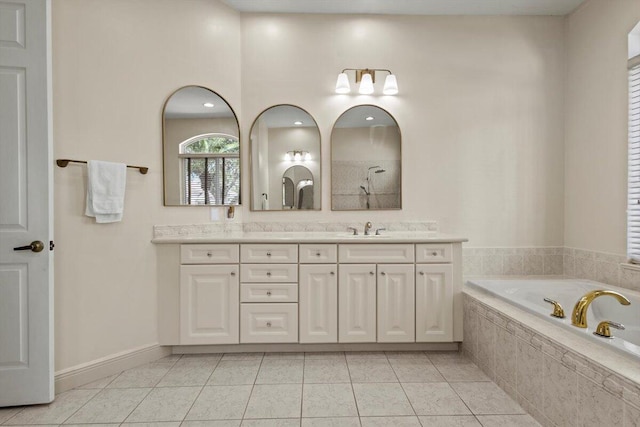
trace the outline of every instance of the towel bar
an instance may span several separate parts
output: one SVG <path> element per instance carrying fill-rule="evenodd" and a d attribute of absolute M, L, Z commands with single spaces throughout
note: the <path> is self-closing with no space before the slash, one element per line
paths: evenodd
<path fill-rule="evenodd" d="M 57 165 L 62 168 L 67 167 L 67 166 L 69 162 L 87 164 L 87 161 L 76 160 L 68 159 L 57 159 L 56 162 Z M 141 174 L 147 174 L 148 170 L 148 167 L 137 166 L 127 165 L 128 168 L 131 168 L 138 169 Z"/>

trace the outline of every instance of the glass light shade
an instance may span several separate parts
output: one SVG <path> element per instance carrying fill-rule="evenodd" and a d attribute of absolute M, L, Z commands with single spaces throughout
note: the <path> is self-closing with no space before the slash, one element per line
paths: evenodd
<path fill-rule="evenodd" d="M 294 160 L 296 161 L 300 161 L 302 157 L 301 153 L 300 152 L 296 152 L 294 156 Z"/>
<path fill-rule="evenodd" d="M 361 80 L 359 89 L 359 93 L 365 95 L 372 94 L 374 91 L 373 83 L 371 74 L 363 74 Z"/>
<path fill-rule="evenodd" d="M 392 74 L 391 74 L 386 77 L 385 82 L 383 89 L 383 94 L 388 95 L 394 95 L 398 93 L 398 86 L 396 76 Z"/>
<path fill-rule="evenodd" d="M 350 86 L 347 74 L 345 73 L 340 73 L 338 76 L 335 89 L 335 92 L 339 94 L 345 94 L 349 93 L 351 89 Z"/>
<path fill-rule="evenodd" d="M 286 161 L 290 161 L 292 160 L 291 155 L 289 152 L 287 152 L 284 157 L 285 162 Z"/>
<path fill-rule="evenodd" d="M 311 156 L 310 153 L 307 152 L 304 156 L 304 160 L 306 161 L 310 161 L 311 160 Z"/>

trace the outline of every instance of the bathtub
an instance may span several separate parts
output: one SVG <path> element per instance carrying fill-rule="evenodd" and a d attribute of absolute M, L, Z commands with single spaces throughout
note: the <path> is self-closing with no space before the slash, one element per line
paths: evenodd
<path fill-rule="evenodd" d="M 640 293 L 625 289 L 585 280 L 567 279 L 560 280 L 556 279 L 534 280 L 526 279 L 503 279 L 497 280 L 480 279 L 467 281 L 466 285 L 470 288 L 485 292 L 504 300 L 524 310 L 534 314 L 598 344 L 630 356 L 640 357 Z M 593 301 L 589 308 L 587 317 L 588 329 L 575 327 L 571 323 L 571 314 L 574 306 L 581 296 L 592 290 L 603 289 L 616 291 L 626 296 L 632 303 L 628 306 L 622 306 L 616 299 L 609 296 L 602 296 Z M 623 324 L 626 330 L 610 329 L 614 338 L 609 339 L 593 335 L 598 323 L 604 320 L 609 320 Z M 551 304 L 544 302 L 544 298 L 549 298 L 558 302 L 563 306 L 566 318 L 561 319 L 550 316 L 554 308 Z"/>

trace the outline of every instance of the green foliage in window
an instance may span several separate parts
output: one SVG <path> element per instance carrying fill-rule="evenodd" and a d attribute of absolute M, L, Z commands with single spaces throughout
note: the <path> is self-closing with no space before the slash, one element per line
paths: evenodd
<path fill-rule="evenodd" d="M 230 136 L 220 135 L 218 136 L 209 136 L 190 143 L 184 147 L 184 154 L 199 153 L 239 153 L 239 142 L 237 138 Z"/>

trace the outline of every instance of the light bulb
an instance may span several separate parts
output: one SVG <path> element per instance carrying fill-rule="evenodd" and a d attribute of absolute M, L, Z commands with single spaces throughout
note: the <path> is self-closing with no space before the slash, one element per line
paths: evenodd
<path fill-rule="evenodd" d="M 345 94 L 349 93 L 351 89 L 350 86 L 347 74 L 343 72 L 339 74 L 337 80 L 335 90 L 336 93 L 341 94 Z"/>
<path fill-rule="evenodd" d="M 284 157 L 285 162 L 286 161 L 290 161 L 292 160 L 291 155 L 289 152 L 287 152 Z"/>
<path fill-rule="evenodd" d="M 296 161 L 300 161 L 302 157 L 300 152 L 295 152 L 294 159 Z"/>
<path fill-rule="evenodd" d="M 306 161 L 310 161 L 311 160 L 311 156 L 309 152 L 306 152 L 304 156 L 304 160 Z"/>
<path fill-rule="evenodd" d="M 373 93 L 374 91 L 373 83 L 371 74 L 366 73 L 368 74 L 363 74 L 362 77 L 360 84 L 359 91 L 360 94 L 368 95 Z"/>
<path fill-rule="evenodd" d="M 391 74 L 386 77 L 385 82 L 383 89 L 383 94 L 388 95 L 394 95 L 398 93 L 398 86 L 396 76 L 392 74 Z"/>

